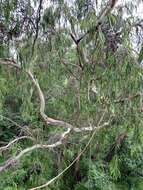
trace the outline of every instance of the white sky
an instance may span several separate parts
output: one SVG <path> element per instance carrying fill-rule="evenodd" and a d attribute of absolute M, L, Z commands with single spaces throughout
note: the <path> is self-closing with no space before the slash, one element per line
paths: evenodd
<path fill-rule="evenodd" d="M 139 3 L 139 0 L 119 0 L 117 4 L 117 5 L 121 5 L 129 2 L 129 3 L 134 1 L 138 8 L 137 9 L 136 11 L 135 9 L 133 14 L 136 16 L 140 16 L 139 17 L 143 18 L 143 1 Z"/>
<path fill-rule="evenodd" d="M 133 14 L 136 16 L 138 16 L 142 18 L 143 18 L 143 0 L 118 0 L 117 5 L 124 5 L 122 4 L 133 2 L 138 6 L 137 10 L 135 10 Z M 50 2 L 52 1 L 48 0 L 44 0 L 44 8 L 48 7 L 48 5 L 49 7 L 51 3 Z M 65 0 L 70 4 L 73 4 L 71 3 L 75 1 L 73 0 Z M 98 4 L 100 4 L 102 1 L 103 0 L 98 0 Z M 110 0 L 106 1 L 108 2 Z"/>

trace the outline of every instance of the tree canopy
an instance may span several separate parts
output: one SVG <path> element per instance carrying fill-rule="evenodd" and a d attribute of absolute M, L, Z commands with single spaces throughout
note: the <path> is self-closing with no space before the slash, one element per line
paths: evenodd
<path fill-rule="evenodd" d="M 72 1 L 60 0 L 1 0 L 0 9 L 0 129 L 0 190 L 33 190 L 37 189 L 60 190 L 100 190 L 143 189 L 143 112 L 143 19 L 132 14 L 143 1 L 121 3 L 117 0 L 100 1 L 88 0 L 76 0 Z"/>

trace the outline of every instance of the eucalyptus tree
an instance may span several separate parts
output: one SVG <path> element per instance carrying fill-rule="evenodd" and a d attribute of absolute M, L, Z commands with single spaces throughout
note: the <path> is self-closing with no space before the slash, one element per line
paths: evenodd
<path fill-rule="evenodd" d="M 1 13 L 0 18 L 0 38 L 1 42 L 0 51 L 0 98 L 1 96 L 0 104 L 1 122 L 0 126 L 1 134 L 0 151 L 2 152 L 0 170 L 1 174 L 0 181 L 2 181 L 2 189 L 10 188 L 21 189 L 40 189 L 56 183 L 57 184 L 50 189 L 118 189 L 117 181 L 124 181 L 125 175 L 129 182 L 132 176 L 138 177 L 142 176 L 141 164 L 142 160 L 142 113 L 143 109 L 142 90 L 143 71 L 141 63 L 142 59 L 142 50 L 135 50 L 132 40 L 135 35 L 140 48 L 142 44 L 142 20 L 133 16 L 131 10 L 136 8 L 134 4 L 119 5 L 117 0 L 104 1 L 100 2 L 91 0 L 78 0 L 72 1 L 56 0 L 46 1 L 42 0 L 36 1 L 24 0 L 2 0 L 0 9 Z M 126 9 L 129 15 L 124 17 Z M 10 142 L 5 145 L 6 141 Z"/>

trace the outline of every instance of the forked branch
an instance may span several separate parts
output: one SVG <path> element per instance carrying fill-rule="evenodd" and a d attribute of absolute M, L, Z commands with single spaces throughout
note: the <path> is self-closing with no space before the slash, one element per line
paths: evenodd
<path fill-rule="evenodd" d="M 45 100 L 44 95 L 41 89 L 37 79 L 35 78 L 30 70 L 26 71 L 24 71 L 30 78 L 32 81 L 37 90 L 40 101 L 40 114 L 43 119 L 46 123 L 47 124 L 59 126 L 63 126 L 63 127 L 68 129 L 60 135 L 60 140 L 59 140 L 52 144 L 36 144 L 21 151 L 18 155 L 14 157 L 9 159 L 3 163 L 0 167 L 0 172 L 1 172 L 13 166 L 18 163 L 21 158 L 22 157 L 26 154 L 36 149 L 45 149 L 54 148 L 63 144 L 63 142 L 68 136 L 71 132 L 77 132 L 77 133 L 81 132 L 85 132 L 96 131 L 100 129 L 109 125 L 110 121 L 106 122 L 102 125 L 97 127 L 89 127 L 77 128 L 70 124 L 66 122 L 60 120 L 56 120 L 47 116 L 45 113 Z M 1 60 L 0 58 L 0 64 L 7 65 L 8 65 L 17 69 L 22 70 L 21 68 L 15 61 L 7 59 Z M 1 147 L 1 150 L 4 150 L 9 147 L 16 142 L 21 139 L 27 137 L 20 137 L 12 141 L 7 145 L 5 147 Z"/>
<path fill-rule="evenodd" d="M 109 1 L 105 7 L 101 12 L 94 27 L 94 28 L 89 29 L 85 34 L 78 39 L 76 39 L 72 33 L 70 35 L 73 40 L 77 46 L 91 31 L 95 30 L 94 31 L 96 32 L 101 24 L 103 23 L 106 16 L 112 11 L 116 4 L 118 0 L 109 0 Z"/>
<path fill-rule="evenodd" d="M 60 140 L 56 142 L 53 144 L 36 144 L 21 151 L 18 155 L 14 157 L 9 159 L 3 163 L 0 167 L 0 172 L 2 172 L 9 168 L 14 166 L 18 164 L 18 163 L 21 158 L 22 157 L 26 154 L 31 152 L 36 149 L 47 149 L 54 148 L 61 145 L 62 143 L 63 145 L 63 140 L 66 138 L 69 133 L 70 133 L 71 129 L 67 129 L 67 131 L 65 131 L 65 132 L 61 134 L 61 136 Z M 17 139 L 16 139 L 13 141 L 17 141 Z"/>

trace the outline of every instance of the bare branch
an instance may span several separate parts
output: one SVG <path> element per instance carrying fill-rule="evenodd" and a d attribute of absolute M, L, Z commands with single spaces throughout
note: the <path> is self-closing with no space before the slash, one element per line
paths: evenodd
<path fill-rule="evenodd" d="M 39 95 L 40 103 L 40 113 L 43 119 L 46 123 L 47 124 L 58 126 L 62 126 L 66 128 L 72 128 L 74 127 L 70 124 L 66 122 L 59 120 L 54 119 L 49 117 L 45 114 L 45 100 L 44 95 L 41 89 L 37 79 L 35 78 L 34 77 L 32 73 L 30 72 L 32 71 L 27 71 L 27 72 L 31 79 L 37 89 Z"/>
<path fill-rule="evenodd" d="M 81 132 L 91 132 L 97 129 L 97 127 L 90 126 L 90 127 L 77 128 L 73 128 L 73 131 L 78 133 Z M 108 126 L 109 126 L 110 122 L 109 120 L 108 122 L 106 122 L 102 125 L 98 127 L 102 128 Z"/>
<path fill-rule="evenodd" d="M 102 117 L 101 118 L 98 123 L 97 128 L 96 127 L 92 134 L 89 140 L 83 149 L 73 161 L 61 172 L 56 176 L 50 180 L 46 183 L 40 186 L 39 186 L 32 188 L 28 189 L 30 190 L 34 190 L 41 189 L 47 187 L 55 181 L 65 173 L 75 162 L 76 164 L 77 159 L 78 161 L 79 159 L 87 149 L 90 144 L 92 141 L 94 137 L 98 130 L 99 130 L 105 127 L 105 125 L 103 125 L 99 126 L 103 119 L 105 112 L 104 112 Z"/>
<path fill-rule="evenodd" d="M 16 68 L 17 69 L 21 69 L 20 65 L 17 64 L 14 60 L 6 59 L 1 59 L 0 57 L 0 64 L 3 65 L 8 65 Z"/>
<path fill-rule="evenodd" d="M 61 134 L 61 136 L 60 140 L 56 142 L 53 144 L 36 144 L 31 147 L 29 147 L 21 151 L 18 155 L 14 157 L 9 159 L 3 163 L 0 167 L 0 172 L 2 172 L 9 168 L 14 166 L 18 164 L 18 163 L 21 158 L 22 157 L 26 154 L 36 149 L 47 149 L 54 148 L 63 144 L 63 140 L 65 140 L 70 132 L 71 132 L 71 129 L 67 129 L 67 131 L 65 131 L 65 132 Z"/>
<path fill-rule="evenodd" d="M 3 163 L 0 167 L 0 172 L 2 172 L 9 168 L 10 168 L 18 164 L 18 163 L 21 158 L 22 157 L 26 154 L 31 152 L 32 151 L 36 149 L 48 149 L 57 147 L 63 144 L 63 142 L 68 136 L 72 131 L 79 133 L 80 132 L 89 132 L 94 131 L 92 132 L 96 131 L 96 132 L 101 129 L 109 125 L 110 123 L 110 121 L 108 121 L 101 125 L 96 127 L 92 127 L 78 128 L 72 128 L 74 129 L 68 128 L 65 132 L 61 134 L 61 136 L 60 140 L 55 142 L 56 143 L 50 144 L 36 144 L 31 147 L 29 147 L 21 151 L 18 155 L 14 157 L 9 159 Z M 21 136 L 21 138 L 18 139 L 18 138 L 12 141 L 7 145 L 3 147 L 0 148 L 4 150 L 9 147 L 14 143 L 19 140 L 23 138 Z M 31 137 L 27 137 L 30 138 L 33 140 L 33 138 Z M 99 122 L 101 123 L 101 119 Z M 24 135 L 23 137 L 24 140 Z"/>
<path fill-rule="evenodd" d="M 45 100 L 44 95 L 41 89 L 37 79 L 34 76 L 30 70 L 26 71 L 26 70 L 23 71 L 29 76 L 37 90 L 39 96 L 40 102 L 40 114 L 42 118 L 45 122 L 47 124 L 58 126 L 61 126 L 67 128 L 72 128 L 74 127 L 70 124 L 66 122 L 59 120 L 54 119 L 49 117 L 45 114 Z M 0 59 L 0 64 L 7 65 L 14 67 L 17 69 L 21 70 L 21 68 L 14 60 L 6 59 Z"/>
<path fill-rule="evenodd" d="M 28 136 L 23 136 L 16 138 L 10 142 L 6 145 L 2 147 L 0 147 L 0 152 L 3 151 L 7 150 L 8 149 L 15 143 L 20 140 L 25 139 L 29 139 L 33 141 L 34 139 L 32 137 Z"/>

